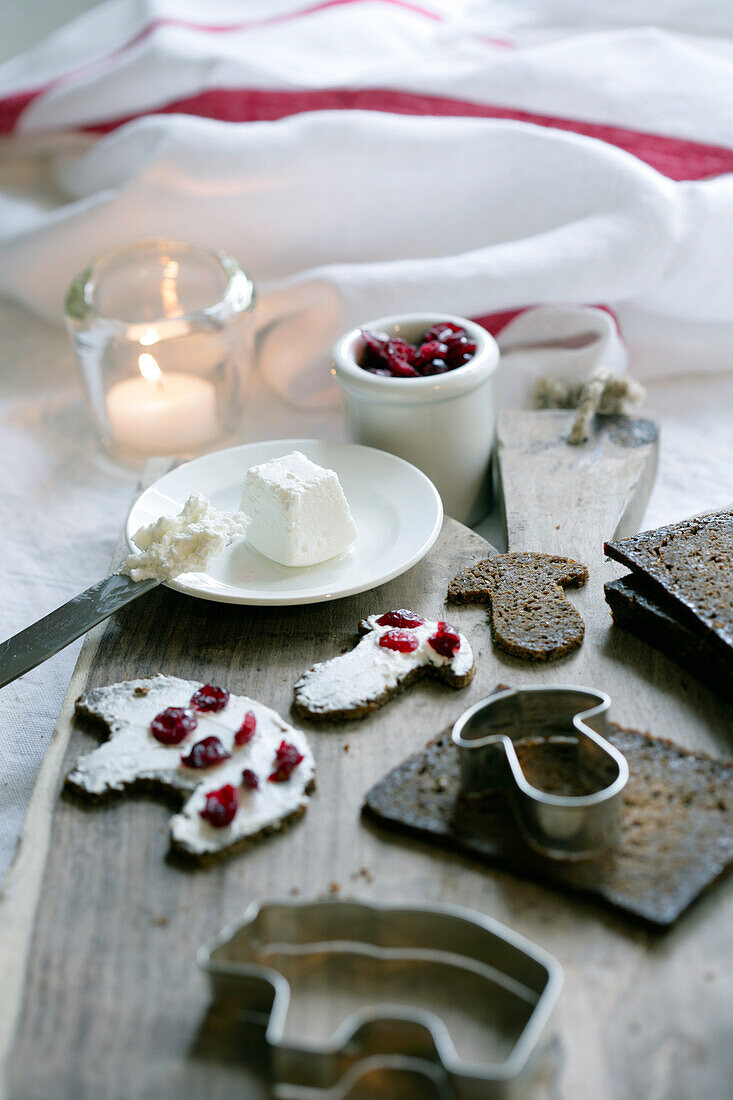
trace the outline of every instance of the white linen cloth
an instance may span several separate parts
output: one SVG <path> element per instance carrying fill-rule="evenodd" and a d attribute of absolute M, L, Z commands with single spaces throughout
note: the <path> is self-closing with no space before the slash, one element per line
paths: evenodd
<path fill-rule="evenodd" d="M 498 381 L 502 404 L 525 402 L 532 377 L 545 367 L 583 371 L 600 357 L 621 370 L 628 349 L 632 369 L 650 388 L 648 411 L 662 420 L 663 448 L 659 479 L 647 518 L 650 526 L 733 501 L 731 435 L 733 340 L 733 174 L 733 9 L 713 0 L 609 4 L 576 0 L 468 3 L 396 0 L 228 0 L 201 5 L 173 0 L 109 0 L 0 71 L 0 287 L 4 336 L 0 349 L 4 562 L 0 632 L 9 635 L 98 578 L 106 568 L 135 480 L 96 451 L 60 318 L 65 289 L 95 252 L 144 236 L 171 236 L 225 249 L 238 257 L 259 286 L 257 323 L 260 374 L 242 426 L 242 439 L 343 434 L 337 394 L 326 366 L 330 344 L 342 330 L 378 315 L 419 308 L 482 317 L 529 307 L 499 332 L 504 347 L 593 324 L 600 335 L 590 352 L 550 350 L 507 356 Z M 10 860 L 25 804 L 75 656 L 68 651 L 3 691 L 5 721 L 0 732 L 0 875 Z M 606 315 L 576 306 L 612 305 L 626 344 Z"/>

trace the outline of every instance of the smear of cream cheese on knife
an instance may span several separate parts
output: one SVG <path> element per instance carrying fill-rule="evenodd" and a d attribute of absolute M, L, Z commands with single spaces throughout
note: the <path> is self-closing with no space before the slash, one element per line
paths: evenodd
<path fill-rule="evenodd" d="M 168 582 L 183 573 L 204 571 L 212 558 L 218 556 L 232 542 L 245 536 L 250 519 L 242 512 L 223 512 L 214 507 L 202 494 L 195 493 L 189 497 L 180 513 L 174 516 L 162 516 L 152 524 L 140 528 L 132 538 L 139 552 L 129 554 L 119 572 L 130 576 L 133 581 L 152 579 Z"/>

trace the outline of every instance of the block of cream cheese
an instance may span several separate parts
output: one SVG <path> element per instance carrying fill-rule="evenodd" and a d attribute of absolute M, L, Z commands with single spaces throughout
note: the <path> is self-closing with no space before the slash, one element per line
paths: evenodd
<path fill-rule="evenodd" d="M 346 550 L 356 537 L 356 530 L 346 497 L 335 472 L 317 465 L 300 452 L 294 451 L 286 455 L 252 467 L 247 471 L 241 505 L 250 520 L 247 532 L 247 541 L 262 554 L 283 565 L 293 567 L 309 566 L 325 561 Z"/>

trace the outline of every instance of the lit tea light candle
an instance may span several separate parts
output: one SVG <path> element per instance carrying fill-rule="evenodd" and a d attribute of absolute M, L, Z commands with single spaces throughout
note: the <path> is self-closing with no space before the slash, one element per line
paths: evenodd
<path fill-rule="evenodd" d="M 162 372 L 154 356 L 148 352 L 141 352 L 138 361 L 140 375 L 120 382 L 111 387 L 106 398 L 107 415 L 110 435 L 115 445 L 147 454 L 167 454 L 184 453 L 199 448 L 217 437 L 220 431 L 214 386 L 204 378 L 177 372 Z M 149 346 L 155 343 L 155 339 L 147 338 L 144 343 Z"/>
<path fill-rule="evenodd" d="M 65 304 L 66 323 L 75 349 L 94 422 L 103 445 L 121 462 L 135 462 L 154 454 L 188 457 L 231 439 L 240 426 L 242 407 L 254 356 L 250 314 L 254 309 L 255 292 L 253 283 L 236 260 L 223 252 L 180 241 L 154 238 L 117 247 L 95 257 L 68 289 Z"/>

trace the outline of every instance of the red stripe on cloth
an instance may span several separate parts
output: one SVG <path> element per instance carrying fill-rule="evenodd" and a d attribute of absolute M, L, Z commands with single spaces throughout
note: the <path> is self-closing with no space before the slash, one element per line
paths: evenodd
<path fill-rule="evenodd" d="M 300 9 L 230 24 L 205 24 L 190 20 L 165 16 L 152 19 L 127 41 L 103 57 L 86 63 L 39 86 L 0 99 L 0 134 L 12 132 L 23 110 L 38 96 L 57 87 L 72 83 L 80 77 L 86 77 L 106 68 L 108 63 L 147 39 L 159 28 L 169 26 L 180 27 L 204 33 L 224 34 L 241 32 L 283 23 L 314 15 L 326 10 L 363 3 L 380 3 L 400 8 L 438 23 L 445 22 L 442 15 L 406 0 L 319 0 L 319 2 Z M 487 44 L 512 48 L 513 44 L 510 40 L 480 36 Z"/>
<path fill-rule="evenodd" d="M 367 2 L 388 4 L 421 16 L 433 21 L 442 23 L 444 19 L 441 15 L 405 0 L 323 0 L 304 8 L 236 23 L 215 25 L 199 23 L 193 20 L 165 16 L 154 19 L 121 48 L 127 48 L 143 40 L 159 27 L 174 26 L 209 33 L 232 33 L 279 24 L 310 16 L 326 10 Z"/>
<path fill-rule="evenodd" d="M 534 305 L 509 310 L 497 312 L 472 318 L 474 322 L 487 330 L 492 336 L 496 337 L 517 317 L 530 309 L 538 307 Z M 621 336 L 620 326 L 617 316 L 609 306 L 602 304 L 598 304 L 588 307 L 601 310 L 610 315 L 614 322 L 617 330 Z"/>
<path fill-rule="evenodd" d="M 250 89 L 212 89 L 156 107 L 152 114 L 180 113 L 233 122 L 272 121 L 300 113 L 322 110 L 364 110 L 412 115 L 471 117 L 513 120 L 571 132 L 595 138 L 625 150 L 672 180 L 697 180 L 733 171 L 733 150 L 720 146 L 637 131 L 615 126 L 537 114 L 457 99 L 390 89 L 360 89 L 337 88 L 293 91 Z M 133 115 L 85 127 L 90 132 L 105 133 L 139 116 Z"/>
<path fill-rule="evenodd" d="M 533 307 L 522 307 L 522 308 L 504 311 L 472 318 L 473 321 L 488 331 L 491 335 L 495 337 L 512 321 L 518 316 Z"/>
<path fill-rule="evenodd" d="M 17 123 L 18 119 L 29 103 L 39 95 L 42 89 L 37 89 L 20 93 L 0 99 L 0 134 L 12 132 Z"/>

